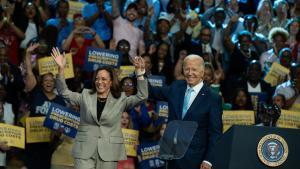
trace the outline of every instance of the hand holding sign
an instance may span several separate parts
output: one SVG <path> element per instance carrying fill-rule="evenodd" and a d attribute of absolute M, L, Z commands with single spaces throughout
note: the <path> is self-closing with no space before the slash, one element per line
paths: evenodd
<path fill-rule="evenodd" d="M 7 146 L 7 141 L 0 141 L 0 151 L 3 151 L 4 152 L 9 150 L 10 149 L 8 145 Z"/>

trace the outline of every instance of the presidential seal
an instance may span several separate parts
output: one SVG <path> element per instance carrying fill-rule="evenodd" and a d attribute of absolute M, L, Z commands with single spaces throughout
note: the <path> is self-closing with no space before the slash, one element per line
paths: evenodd
<path fill-rule="evenodd" d="M 265 136 L 259 141 L 257 148 L 257 153 L 260 160 L 266 165 L 270 167 L 275 167 L 279 166 L 285 162 L 288 156 L 288 146 L 286 142 L 281 136 L 274 134 L 270 134 Z"/>

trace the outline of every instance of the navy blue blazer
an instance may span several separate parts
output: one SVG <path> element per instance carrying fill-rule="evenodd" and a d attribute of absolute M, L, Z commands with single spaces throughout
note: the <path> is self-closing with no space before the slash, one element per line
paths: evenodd
<path fill-rule="evenodd" d="M 198 123 L 198 127 L 190 145 L 184 157 L 181 159 L 172 161 L 176 163 L 176 167 L 183 169 L 199 169 L 200 165 L 204 159 L 212 163 L 213 163 L 213 149 L 216 142 L 222 134 L 222 104 L 221 97 L 217 94 L 212 91 L 209 86 L 205 85 L 204 84 L 192 104 L 185 115 L 184 119 L 182 119 L 182 110 L 185 92 L 187 87 L 187 82 L 182 80 L 173 82 L 171 86 L 159 88 L 155 87 L 150 87 L 150 98 L 167 101 L 169 105 L 169 121 L 176 120 L 194 121 Z"/>

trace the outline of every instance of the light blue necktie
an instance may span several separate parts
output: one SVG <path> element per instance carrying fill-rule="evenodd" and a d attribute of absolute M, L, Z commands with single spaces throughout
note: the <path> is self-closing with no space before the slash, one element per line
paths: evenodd
<path fill-rule="evenodd" d="M 184 118 L 187 112 L 188 108 L 188 106 L 192 92 L 193 92 L 193 88 L 188 88 L 190 89 L 187 89 L 184 99 L 183 107 L 182 112 L 182 120 Z"/>

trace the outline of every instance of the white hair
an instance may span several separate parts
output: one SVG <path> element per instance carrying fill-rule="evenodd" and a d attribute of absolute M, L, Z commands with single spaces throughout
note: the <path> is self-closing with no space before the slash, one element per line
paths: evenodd
<path fill-rule="evenodd" d="M 200 65 L 203 69 L 204 67 L 204 62 L 202 57 L 198 55 L 194 54 L 191 54 L 189 55 L 184 58 L 183 64 L 184 63 L 188 60 L 201 60 L 201 65 Z"/>

